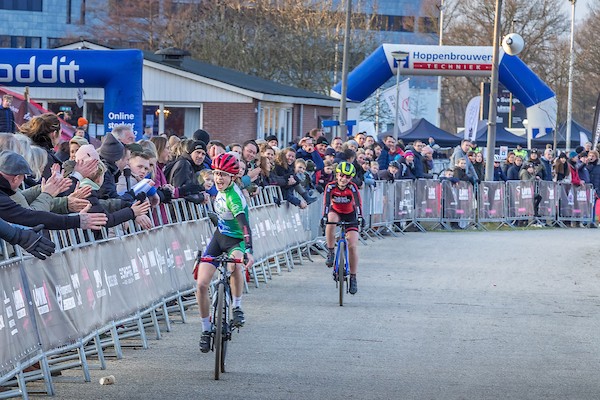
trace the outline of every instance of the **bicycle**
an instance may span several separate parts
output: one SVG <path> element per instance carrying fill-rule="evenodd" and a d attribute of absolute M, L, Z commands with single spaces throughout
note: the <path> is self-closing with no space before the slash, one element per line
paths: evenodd
<path fill-rule="evenodd" d="M 336 286 L 339 290 L 339 305 L 343 307 L 343 302 L 344 292 L 348 293 L 350 272 L 349 265 L 348 249 L 346 239 L 346 227 L 352 225 L 356 225 L 356 222 L 348 222 L 340 221 L 338 222 L 326 222 L 326 225 L 335 225 L 340 227 L 340 231 L 336 241 L 336 246 L 334 262 L 334 268 L 333 273 Z M 343 264 L 343 269 L 340 275 L 340 268 Z"/>
<path fill-rule="evenodd" d="M 243 263 L 242 259 L 229 258 L 225 253 L 217 257 L 205 256 L 198 256 L 196 260 L 197 264 L 201 262 L 217 262 L 218 279 L 212 286 L 217 288 L 212 292 L 212 307 L 213 337 L 211 349 L 215 354 L 215 362 L 214 379 L 219 380 L 221 373 L 225 373 L 225 361 L 227 350 L 227 342 L 231 340 L 233 329 L 230 306 L 232 302 L 231 288 L 229 281 L 232 272 L 227 267 L 228 262 L 238 264 Z"/>

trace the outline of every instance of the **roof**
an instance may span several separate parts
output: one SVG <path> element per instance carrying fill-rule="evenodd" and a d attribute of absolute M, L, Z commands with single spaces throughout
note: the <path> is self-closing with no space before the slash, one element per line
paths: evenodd
<path fill-rule="evenodd" d="M 527 141 L 526 137 L 520 136 L 513 134 L 497 124 L 496 129 L 496 139 L 495 141 L 496 147 L 501 146 L 515 146 L 518 144 L 525 146 L 527 145 Z M 487 143 L 487 139 L 488 127 L 487 120 L 478 120 L 477 131 L 475 141 L 479 144 L 485 146 Z M 458 133 L 459 138 L 464 136 L 464 130 Z"/>
<path fill-rule="evenodd" d="M 185 71 L 234 86 L 255 92 L 282 96 L 312 98 L 318 99 L 340 101 L 329 96 L 320 94 L 307 90 L 285 85 L 262 78 L 246 74 L 241 72 L 195 60 L 188 57 L 183 58 L 180 65 L 163 61 L 163 56 L 152 53 L 144 50 L 144 58 L 147 60 Z"/>
<path fill-rule="evenodd" d="M 454 146 L 461 142 L 461 137 L 456 136 L 435 126 L 430 122 L 423 118 L 412 121 L 412 128 L 406 132 L 399 135 L 399 139 L 401 139 L 406 143 L 416 140 L 423 140 L 426 144 L 429 137 L 433 137 L 436 143 L 441 146 Z"/>

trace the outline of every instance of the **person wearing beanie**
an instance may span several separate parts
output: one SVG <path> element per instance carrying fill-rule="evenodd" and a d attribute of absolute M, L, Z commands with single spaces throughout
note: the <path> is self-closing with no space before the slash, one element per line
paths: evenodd
<path fill-rule="evenodd" d="M 100 157 L 97 151 L 94 147 L 94 146 L 90 144 L 86 144 L 86 145 L 81 146 L 77 151 L 75 155 L 75 161 L 77 162 L 86 160 L 90 159 L 100 161 Z"/>
<path fill-rule="evenodd" d="M 97 194 L 100 199 L 119 198 L 122 197 L 117 194 L 116 183 L 127 165 L 129 158 L 130 151 L 112 134 L 105 135 L 105 137 L 103 142 L 98 151 L 99 156 L 106 166 L 103 182 L 100 186 Z"/>
<path fill-rule="evenodd" d="M 265 139 L 268 145 L 277 150 L 279 150 L 278 145 L 278 141 L 277 136 L 273 135 L 270 135 L 265 138 Z"/>
<path fill-rule="evenodd" d="M 415 161 L 415 153 L 411 150 L 405 151 L 404 156 L 400 157 L 398 160 L 400 164 L 399 176 L 398 179 L 409 179 L 413 180 L 416 179 L 415 172 L 416 168 L 415 167 L 416 162 Z"/>
<path fill-rule="evenodd" d="M 205 142 L 197 140 L 191 140 L 186 143 L 185 153 L 180 156 L 170 163 L 163 169 L 168 182 L 175 187 L 179 188 L 179 192 L 180 196 L 185 197 L 192 195 L 198 195 L 198 200 L 201 202 L 209 201 L 210 197 L 204 193 L 204 187 L 200 185 L 197 177 L 199 173 L 204 167 L 204 159 L 206 155 L 206 146 Z"/>
<path fill-rule="evenodd" d="M 106 135 L 102 144 L 99 149 L 99 155 L 102 160 L 114 163 L 122 158 L 125 148 L 123 144 L 112 134 Z"/>
<path fill-rule="evenodd" d="M 568 159 L 567 154 L 563 152 L 558 157 L 555 161 L 552 171 L 553 181 L 558 182 L 571 182 L 571 175 L 570 170 L 567 159 Z"/>
<path fill-rule="evenodd" d="M 193 133 L 192 138 L 193 140 L 197 141 L 201 141 L 206 144 L 210 142 L 210 136 L 208 132 L 202 129 L 198 129 Z"/>
<path fill-rule="evenodd" d="M 85 129 L 83 130 L 87 129 L 88 124 L 89 124 L 87 119 L 83 117 L 79 117 L 81 118 L 78 118 L 77 123 L 78 127 Z"/>

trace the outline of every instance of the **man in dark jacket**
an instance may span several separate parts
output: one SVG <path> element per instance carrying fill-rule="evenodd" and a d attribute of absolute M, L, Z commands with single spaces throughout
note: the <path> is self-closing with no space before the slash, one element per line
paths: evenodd
<path fill-rule="evenodd" d="M 196 175 L 204 168 L 204 159 L 206 155 L 206 144 L 201 141 L 192 140 L 186 143 L 186 153 L 167 165 L 164 170 L 165 175 L 169 183 L 174 186 L 179 188 L 179 195 L 185 197 L 191 195 L 198 195 L 198 201 L 203 202 L 208 201 L 210 197 L 204 192 L 204 187 L 200 185 Z"/>
<path fill-rule="evenodd" d="M 423 157 L 421 153 L 425 145 L 424 143 L 419 140 L 415 140 L 412 146 L 407 146 L 406 150 L 412 151 L 414 156 L 414 167 L 413 171 L 415 179 L 432 179 L 434 176 L 425 172 Z"/>
<path fill-rule="evenodd" d="M 4 151 L 0 153 L 0 217 L 8 222 L 31 227 L 43 224 L 46 229 L 57 230 L 74 228 L 91 229 L 97 230 L 106 224 L 107 220 L 105 214 L 93 213 L 88 213 L 90 206 L 87 207 L 77 215 L 61 215 L 48 212 L 31 210 L 22 207 L 10 198 L 20 186 L 25 176 L 33 173 L 24 158 L 19 154 L 9 151 Z"/>
<path fill-rule="evenodd" d="M 6 132 L 15 133 L 16 128 L 13 111 L 12 111 L 11 107 L 13 96 L 9 95 L 4 95 L 2 98 L 2 103 L 0 107 L 0 132 Z"/>
<path fill-rule="evenodd" d="M 543 167 L 542 174 L 542 179 L 545 181 L 552 181 L 552 165 L 554 156 L 553 155 L 553 150 L 546 148 L 543 155 L 544 156 L 540 157 L 540 162 Z"/>
<path fill-rule="evenodd" d="M 125 147 L 113 134 L 108 133 L 98 151 L 100 158 L 104 163 L 106 167 L 106 171 L 104 175 L 104 180 L 100 188 L 97 193 L 99 199 L 119 198 L 116 187 L 116 183 L 118 180 L 128 162 L 129 156 L 129 151 Z"/>

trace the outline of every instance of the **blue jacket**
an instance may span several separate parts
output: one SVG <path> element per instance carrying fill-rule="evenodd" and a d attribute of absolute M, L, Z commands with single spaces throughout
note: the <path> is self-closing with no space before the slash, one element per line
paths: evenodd
<path fill-rule="evenodd" d="M 507 181 L 508 179 L 506 175 L 502 169 L 501 166 L 497 166 L 499 167 L 494 167 L 494 181 Z"/>
<path fill-rule="evenodd" d="M 591 183 L 591 176 L 588 169 L 587 170 L 586 166 L 587 165 L 582 162 L 578 162 L 576 167 L 581 181 L 587 183 Z"/>
<path fill-rule="evenodd" d="M 590 176 L 590 181 L 594 187 L 597 196 L 600 197 L 600 165 L 596 162 L 597 163 L 589 164 L 585 167 L 588 171 Z"/>
<path fill-rule="evenodd" d="M 10 107 L 4 109 L 0 104 L 0 132 L 7 132 L 14 133 L 16 129 L 14 115 Z"/>
<path fill-rule="evenodd" d="M 552 181 L 552 167 L 550 161 L 544 158 L 545 157 L 540 157 L 540 161 L 544 167 L 542 179 L 546 181 Z"/>
<path fill-rule="evenodd" d="M 319 153 L 315 150 L 311 153 L 306 152 L 304 149 L 301 148 L 296 151 L 296 156 L 297 158 L 301 158 L 305 160 L 312 160 L 315 164 L 316 168 L 316 172 L 317 171 L 323 170 L 324 166 L 324 163 L 322 158 Z"/>

